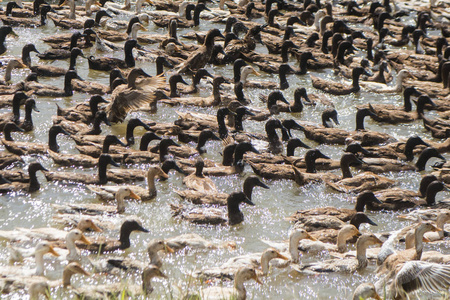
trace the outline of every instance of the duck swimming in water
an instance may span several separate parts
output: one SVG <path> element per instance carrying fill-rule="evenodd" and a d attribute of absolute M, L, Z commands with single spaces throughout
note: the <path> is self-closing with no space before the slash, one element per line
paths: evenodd
<path fill-rule="evenodd" d="M 360 91 L 359 79 L 361 75 L 371 76 L 368 72 L 361 67 L 358 67 L 353 69 L 352 73 L 352 77 L 353 81 L 351 86 L 345 85 L 340 83 L 332 82 L 316 77 L 311 75 L 312 84 L 316 88 L 324 91 L 331 94 L 336 95 L 345 95 Z"/>

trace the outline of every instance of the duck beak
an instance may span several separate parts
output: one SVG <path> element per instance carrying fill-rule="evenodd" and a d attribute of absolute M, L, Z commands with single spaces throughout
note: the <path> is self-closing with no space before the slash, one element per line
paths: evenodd
<path fill-rule="evenodd" d="M 165 252 L 168 253 L 174 253 L 175 251 L 170 247 L 166 244 L 165 245 Z"/>
<path fill-rule="evenodd" d="M 290 259 L 285 256 L 279 253 L 277 253 L 277 257 L 275 257 L 281 259 L 285 260 L 289 260 Z"/>
<path fill-rule="evenodd" d="M 373 295 L 373 298 L 377 300 L 384 300 L 378 295 L 379 294 L 375 292 L 375 295 Z"/>
<path fill-rule="evenodd" d="M 311 59 L 312 60 L 316 62 L 318 62 L 318 59 L 316 57 L 312 56 Z"/>
<path fill-rule="evenodd" d="M 269 186 L 268 186 L 264 183 L 260 181 L 257 183 L 257 186 L 267 189 L 270 189 Z"/>
<path fill-rule="evenodd" d="M 89 277 L 93 275 L 82 268 L 80 268 L 82 267 L 78 268 L 78 273 Z"/>
<path fill-rule="evenodd" d="M 169 178 L 168 174 L 163 171 L 161 171 L 159 175 L 159 179 L 160 178 L 168 179 Z"/>
<path fill-rule="evenodd" d="M 13 30 L 11 30 L 10 34 L 15 37 L 19 37 L 17 33 Z"/>
<path fill-rule="evenodd" d="M 64 2 L 59 5 L 59 7 L 64 7 L 62 6 L 66 5 L 67 0 L 64 1 Z"/>
<path fill-rule="evenodd" d="M 100 7 L 102 6 L 100 2 L 97 1 L 93 4 Z"/>
<path fill-rule="evenodd" d="M 221 139 L 216 135 L 214 133 L 211 137 L 211 140 L 217 141 L 221 141 Z"/>
<path fill-rule="evenodd" d="M 306 233 L 306 238 L 304 239 L 308 239 L 313 241 L 317 241 L 317 239 L 313 237 L 308 233 Z"/>
<path fill-rule="evenodd" d="M 378 226 L 376 223 L 367 217 L 367 223 L 373 226 Z"/>
<path fill-rule="evenodd" d="M 40 112 L 38 108 L 37 109 L 36 104 L 34 104 L 32 108 L 35 112 Z"/>
<path fill-rule="evenodd" d="M 141 226 L 139 226 L 141 227 L 135 230 L 147 233 L 150 231 L 146 229 Z"/>
<path fill-rule="evenodd" d="M 136 194 L 132 191 L 130 191 L 130 196 L 128 196 L 134 199 L 139 200 L 142 198 L 140 196 Z"/>
<path fill-rule="evenodd" d="M 112 159 L 111 158 L 110 164 L 117 167 L 119 167 L 121 166 L 117 163 Z"/>
<path fill-rule="evenodd" d="M 92 230 L 96 232 L 103 232 L 103 230 L 97 226 L 97 225 L 92 222 L 90 228 Z"/>
<path fill-rule="evenodd" d="M 358 237 L 362 235 L 362 234 L 358 229 L 357 232 L 353 235 L 357 237 Z"/>
<path fill-rule="evenodd" d="M 252 278 L 259 284 L 262 285 L 263 284 L 260 280 L 256 274 L 255 272 L 255 274 Z"/>
<path fill-rule="evenodd" d="M 53 247 L 53 246 L 50 245 L 49 248 L 48 254 L 49 253 L 57 257 L 58 257 L 61 255 L 57 253 Z"/>
<path fill-rule="evenodd" d="M 82 242 L 88 245 L 91 245 L 91 242 L 83 235 L 85 234 L 82 234 L 80 240 Z"/>
<path fill-rule="evenodd" d="M 443 229 L 437 227 L 433 225 L 432 224 L 432 228 L 431 231 L 434 232 L 443 231 Z"/>
<path fill-rule="evenodd" d="M 380 245 L 384 244 L 383 243 L 380 239 L 376 238 L 375 242 Z"/>
<path fill-rule="evenodd" d="M 141 25 L 140 29 L 143 31 L 148 31 L 148 29 Z"/>
<path fill-rule="evenodd" d="M 17 68 L 26 68 L 27 66 L 21 62 L 19 62 L 19 64 Z"/>
<path fill-rule="evenodd" d="M 261 74 L 255 70 L 253 68 L 252 74 L 254 74 L 256 76 L 260 76 Z"/>
<path fill-rule="evenodd" d="M 167 279 L 168 277 L 161 271 L 159 269 L 156 275 L 160 277 L 165 278 Z"/>
<path fill-rule="evenodd" d="M 145 1 L 151 5 L 154 5 L 154 3 L 150 0 L 147 0 Z"/>
<path fill-rule="evenodd" d="M 243 202 L 248 204 L 252 206 L 256 205 L 251 201 L 251 200 L 246 197 L 244 201 Z"/>
<path fill-rule="evenodd" d="M 424 237 L 423 236 L 422 241 L 427 243 L 431 242 L 428 238 Z"/>

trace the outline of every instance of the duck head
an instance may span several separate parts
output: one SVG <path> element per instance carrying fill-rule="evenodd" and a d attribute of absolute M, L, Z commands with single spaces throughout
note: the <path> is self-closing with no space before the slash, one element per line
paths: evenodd
<path fill-rule="evenodd" d="M 138 231 L 147 233 L 150 231 L 146 229 L 142 227 L 142 226 L 138 221 L 134 220 L 126 220 L 122 225 L 120 231 L 120 239 L 119 237 L 120 245 L 120 249 L 124 250 L 125 249 L 129 248 L 131 246 L 130 239 L 130 234 L 134 231 Z"/>
<path fill-rule="evenodd" d="M 316 149 L 313 149 L 306 152 L 305 156 L 306 172 L 309 173 L 316 173 L 315 162 L 318 158 L 330 159 L 329 157 L 323 154 L 320 150 Z"/>
<path fill-rule="evenodd" d="M 185 85 L 189 85 L 182 77 L 180 74 L 174 74 L 176 75 L 172 75 L 169 80 L 170 90 L 170 97 L 179 97 L 178 93 L 177 92 L 177 83 L 181 83 Z"/>
<path fill-rule="evenodd" d="M 283 134 L 286 132 L 284 131 L 282 131 L 283 135 L 282 140 L 285 141 L 289 140 L 292 137 L 291 130 L 304 130 L 304 128 L 294 120 L 292 119 L 282 120 L 282 124 L 286 130 L 287 135 Z"/>
<path fill-rule="evenodd" d="M 427 148 L 423 150 L 418 159 L 415 165 L 419 171 L 421 171 L 425 170 L 426 164 L 430 158 L 435 157 L 440 159 L 444 161 L 445 162 L 446 160 L 435 148 L 431 147 L 427 147 Z"/>
<path fill-rule="evenodd" d="M 174 170 L 185 176 L 188 175 L 188 174 L 179 167 L 175 160 L 171 159 L 168 159 L 162 164 L 161 168 L 164 173 L 168 174 L 170 170 Z M 164 178 L 160 176 L 160 180 L 164 180 Z"/>
<path fill-rule="evenodd" d="M 257 177 L 258 176 L 253 175 L 246 178 L 243 185 L 243 191 L 249 200 L 253 199 L 252 198 L 252 194 L 253 188 L 257 186 L 261 187 L 265 189 L 269 189 L 270 188 Z"/>
<path fill-rule="evenodd" d="M 356 201 L 355 207 L 355 211 L 359 212 L 363 212 L 366 205 L 369 204 L 381 204 L 382 202 L 375 196 L 373 192 L 368 192 L 370 191 L 366 192 L 363 192 L 358 195 Z"/>
<path fill-rule="evenodd" d="M 155 132 L 147 132 L 142 136 L 139 149 L 141 150 L 139 151 L 147 151 L 149 143 L 154 140 L 162 140 L 162 138 L 154 133 Z"/>
<path fill-rule="evenodd" d="M 286 149 L 287 149 L 287 156 L 294 156 L 295 149 L 299 147 L 305 148 L 306 149 L 310 149 L 310 147 L 302 142 L 300 139 L 296 138 L 292 138 L 288 140 L 288 141 Z"/>
<path fill-rule="evenodd" d="M 48 143 L 49 149 L 55 152 L 57 152 L 59 151 L 59 147 L 57 143 L 57 139 L 56 139 L 58 134 L 63 134 L 67 136 L 70 136 L 70 134 L 59 125 L 53 125 L 49 130 L 48 139 Z"/>
<path fill-rule="evenodd" d="M 431 182 L 438 181 L 438 179 L 435 175 L 429 174 L 422 177 L 419 188 L 420 197 L 426 197 L 426 192 L 428 187 Z"/>
<path fill-rule="evenodd" d="M 333 127 L 331 121 L 335 122 L 334 123 L 334 124 L 339 125 L 338 115 L 336 110 L 334 109 L 327 109 L 323 111 L 322 116 L 322 125 L 326 128 L 331 128 Z"/>
<path fill-rule="evenodd" d="M 142 273 L 142 288 L 144 292 L 145 295 L 149 295 L 153 291 L 153 287 L 151 285 L 151 280 L 156 277 L 168 278 L 157 266 L 153 265 L 146 266 Z"/>
<path fill-rule="evenodd" d="M 365 223 L 369 224 L 373 226 L 377 226 L 377 224 L 368 217 L 365 213 L 361 212 L 357 212 L 350 221 L 350 224 L 355 226 L 358 230 L 361 224 Z"/>

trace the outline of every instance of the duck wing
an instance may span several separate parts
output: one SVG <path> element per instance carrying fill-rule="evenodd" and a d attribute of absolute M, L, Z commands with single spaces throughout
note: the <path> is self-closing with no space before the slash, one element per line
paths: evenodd
<path fill-rule="evenodd" d="M 423 289 L 431 293 L 436 293 L 445 290 L 447 290 L 450 285 L 450 266 L 420 261 L 410 261 L 405 263 L 401 269 L 397 274 L 394 281 L 396 291 L 404 290 L 407 293 L 415 291 L 419 289 Z"/>
<path fill-rule="evenodd" d="M 145 84 L 135 89 L 129 88 L 125 85 L 118 86 L 113 92 L 110 104 L 106 107 L 106 111 L 109 121 L 114 122 L 123 122 L 129 112 L 134 109 L 138 109 L 142 106 L 151 102 L 155 100 L 153 92 L 164 84 L 164 77 L 153 77 L 145 79 Z"/>

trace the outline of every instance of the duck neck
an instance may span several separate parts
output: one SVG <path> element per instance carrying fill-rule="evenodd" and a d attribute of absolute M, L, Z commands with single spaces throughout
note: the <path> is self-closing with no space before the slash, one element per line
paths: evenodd
<path fill-rule="evenodd" d="M 130 247 L 131 246 L 130 237 L 131 232 L 129 229 L 125 228 L 123 228 L 122 230 L 121 228 L 119 240 L 120 244 L 119 248 L 122 249 L 126 249 Z"/>
<path fill-rule="evenodd" d="M 234 126 L 235 130 L 238 132 L 244 131 L 243 130 L 243 114 L 237 114 L 234 119 L 235 119 Z"/>
<path fill-rule="evenodd" d="M 98 173 L 99 183 L 102 184 L 106 184 L 108 180 L 107 177 L 107 163 L 99 163 L 98 169 Z"/>
<path fill-rule="evenodd" d="M 179 96 L 177 92 L 177 82 L 174 80 L 169 82 L 170 86 L 170 97 L 177 97 Z"/>
<path fill-rule="evenodd" d="M 294 238 L 291 238 L 289 242 L 289 252 L 291 256 L 291 260 L 295 263 L 298 263 L 300 253 L 298 248 L 299 244 L 299 240 Z"/>
<path fill-rule="evenodd" d="M 347 251 L 346 240 L 347 242 L 348 236 L 345 232 L 344 233 L 341 229 L 338 233 L 337 237 L 337 241 L 336 246 L 337 246 L 338 252 L 343 253 Z"/>
<path fill-rule="evenodd" d="M 31 105 L 26 105 L 25 108 L 25 116 L 23 124 L 29 125 L 33 126 L 32 116 L 32 112 L 33 108 Z"/>
<path fill-rule="evenodd" d="M 5 82 L 7 82 L 11 80 L 11 75 L 13 68 L 14 67 L 10 64 L 8 64 L 6 68 L 4 78 Z"/>
<path fill-rule="evenodd" d="M 134 129 L 138 126 L 128 125 L 126 131 L 126 136 L 127 146 L 130 146 L 135 144 L 134 131 Z"/>
<path fill-rule="evenodd" d="M 44 254 L 42 253 L 36 253 L 35 256 L 36 267 L 36 271 L 35 275 L 39 276 L 43 276 L 44 274 Z"/>
<path fill-rule="evenodd" d="M 288 57 L 290 45 L 284 44 L 283 45 L 281 49 L 281 53 L 282 61 L 283 63 L 287 63 L 288 61 Z"/>
<path fill-rule="evenodd" d="M 309 58 L 302 56 L 304 57 L 301 57 L 300 63 L 299 67 L 300 65 L 300 74 L 306 74 L 307 72 L 307 62 Z"/>
<path fill-rule="evenodd" d="M 78 251 L 74 240 L 66 237 L 66 246 L 69 252 L 68 256 L 70 257 L 74 257 L 74 256 L 78 255 Z"/>
<path fill-rule="evenodd" d="M 237 300 L 245 300 L 246 298 L 246 290 L 245 288 L 243 279 L 237 276 L 236 277 L 234 283 L 234 288 L 236 289 L 237 293 Z"/>
<path fill-rule="evenodd" d="M 200 22 L 200 14 L 202 10 L 200 9 L 195 9 L 194 11 L 193 20 L 194 22 L 194 26 L 199 26 Z"/>
<path fill-rule="evenodd" d="M 156 68 L 157 76 L 163 74 L 164 72 L 163 64 L 163 60 L 161 59 L 157 59 L 156 62 Z"/>
<path fill-rule="evenodd" d="M 404 111 L 406 112 L 410 112 L 412 109 L 411 96 L 409 93 L 405 93 L 404 96 Z"/>
<path fill-rule="evenodd" d="M 415 230 L 415 240 L 414 242 L 416 254 L 415 260 L 420 260 L 422 255 L 423 249 L 423 237 L 425 232 L 420 227 Z"/>
<path fill-rule="evenodd" d="M 168 150 L 169 146 L 164 143 L 162 144 L 160 143 L 159 149 L 160 159 L 160 163 L 163 163 L 166 159 L 167 156 L 169 152 Z"/>
<path fill-rule="evenodd" d="M 157 191 L 155 185 L 155 174 L 151 172 L 150 171 L 147 175 L 148 191 L 150 196 L 156 196 Z"/>
<path fill-rule="evenodd" d="M 417 113 L 419 117 L 420 119 L 422 115 L 423 116 L 424 113 L 425 103 L 420 97 L 419 100 L 417 103 Z"/>
<path fill-rule="evenodd" d="M 365 130 L 364 123 L 364 119 L 366 115 L 364 112 L 358 111 L 356 115 L 356 130 Z"/>
<path fill-rule="evenodd" d="M 374 60 L 373 53 L 373 42 L 371 38 L 370 41 L 367 42 L 367 58 L 369 61 L 373 61 Z"/>
<path fill-rule="evenodd" d="M 289 84 L 287 80 L 286 73 L 287 72 L 281 71 L 281 69 L 280 68 L 279 75 L 280 89 L 285 89 L 289 87 Z"/>
<path fill-rule="evenodd" d="M 36 173 L 38 171 L 34 170 L 29 170 L 29 192 L 31 192 L 38 191 L 40 188 L 40 184 L 38 181 Z"/>
<path fill-rule="evenodd" d="M 163 262 L 161 258 L 158 253 L 158 251 L 155 251 L 149 248 L 148 253 L 150 261 L 150 264 L 153 265 L 158 266 L 156 267 L 161 267 Z"/>
<path fill-rule="evenodd" d="M 12 108 L 13 115 L 13 119 L 12 121 L 17 124 L 19 122 L 20 118 L 20 110 L 21 102 L 22 100 L 17 96 L 16 95 L 13 99 Z M 6 74 L 5 76 L 5 81 L 6 79 Z M 6 136 L 6 133 L 5 134 Z"/>
<path fill-rule="evenodd" d="M 307 158 L 309 157 L 305 158 L 306 169 L 306 173 L 314 173 L 318 172 L 316 170 L 315 164 L 316 166 L 315 159 L 313 158 Z"/>
<path fill-rule="evenodd" d="M 76 18 L 76 14 L 75 12 L 76 8 L 75 1 L 71 1 L 69 2 L 70 6 L 69 19 L 75 20 Z"/>
<path fill-rule="evenodd" d="M 300 93 L 295 93 L 294 96 L 294 103 L 290 108 L 291 112 L 302 112 L 303 108 L 303 104 L 301 100 L 302 96 Z"/>
<path fill-rule="evenodd" d="M 74 274 L 75 273 L 71 270 L 67 268 L 66 267 L 63 271 L 62 279 L 63 283 L 63 287 L 65 288 L 71 285 L 71 278 Z"/>
<path fill-rule="evenodd" d="M 254 186 L 255 185 L 245 182 L 244 181 L 243 191 L 245 195 L 246 195 L 249 200 L 252 200 L 252 193 Z"/>
<path fill-rule="evenodd" d="M 125 63 L 126 63 L 128 67 L 134 67 L 135 65 L 135 60 L 132 53 L 133 47 L 127 46 L 129 47 L 125 47 L 124 53 L 125 51 Z"/>
<path fill-rule="evenodd" d="M 50 130 L 49 132 L 49 136 L 48 143 L 49 149 L 55 152 L 57 152 L 59 151 L 59 147 L 57 142 L 57 138 L 58 132 L 54 131 L 55 130 Z"/>
<path fill-rule="evenodd" d="M 360 269 L 367 267 L 368 263 L 367 256 L 366 258 L 366 253 L 367 245 L 360 241 L 357 241 L 356 248 L 356 259 L 357 257 L 358 264 L 357 268 Z"/>
<path fill-rule="evenodd" d="M 220 88 L 220 84 L 216 82 L 213 82 L 213 91 L 214 101 L 212 105 L 215 106 L 216 106 L 220 105 L 221 101 Z"/>
<path fill-rule="evenodd" d="M 66 75 L 64 82 L 64 92 L 65 96 L 71 96 L 73 95 L 72 78 Z"/>
<path fill-rule="evenodd" d="M 227 203 L 228 216 L 229 222 L 230 223 L 230 219 L 233 219 L 233 224 L 230 224 L 231 225 L 238 224 L 242 222 L 243 220 L 243 215 L 239 207 L 239 203 L 229 202 L 230 203 Z"/>
<path fill-rule="evenodd" d="M 352 178 L 351 169 L 350 171 L 349 163 L 341 159 L 340 163 L 341 171 L 342 169 L 343 179 L 349 178 Z M 363 204 L 363 209 L 361 211 L 365 210 L 364 209 L 364 205 Z M 358 206 L 358 202 L 356 205 Z"/>
<path fill-rule="evenodd" d="M 356 73 L 352 75 L 352 80 L 353 78 L 352 84 L 353 88 L 355 91 L 359 91 L 360 89 L 359 82 L 360 74 L 358 73 Z"/>
<path fill-rule="evenodd" d="M 47 14 L 46 12 L 42 13 L 41 11 L 41 17 L 40 22 L 41 20 L 40 25 L 43 26 L 46 24 Z"/>
<path fill-rule="evenodd" d="M 117 203 L 117 212 L 120 213 L 124 213 L 125 211 L 125 205 L 124 198 L 126 198 L 122 195 L 117 193 L 116 197 Z"/>
<path fill-rule="evenodd" d="M 329 53 L 328 48 L 328 41 L 329 37 L 325 35 L 323 35 L 322 42 L 321 50 L 324 54 L 328 54 Z"/>
<path fill-rule="evenodd" d="M 224 116 L 218 116 L 217 120 L 219 129 L 218 131 L 221 139 L 222 139 L 226 138 L 228 134 L 228 130 L 225 123 Z"/>
<path fill-rule="evenodd" d="M 425 199 L 428 206 L 432 206 L 436 204 L 435 200 L 436 196 L 436 195 L 439 191 L 439 190 L 431 188 L 428 188 L 426 192 L 426 196 Z M 442 228 L 441 226 L 440 228 Z"/>
<path fill-rule="evenodd" d="M 70 60 L 69 70 L 75 70 L 77 56 L 79 56 L 75 53 L 71 53 Z"/>
<path fill-rule="evenodd" d="M 270 259 L 264 255 L 261 258 L 261 269 L 264 276 L 266 276 L 269 272 L 269 265 Z"/>
<path fill-rule="evenodd" d="M 438 215 L 438 216 L 436 220 L 436 227 L 443 229 L 445 225 L 447 222 L 447 217 L 444 215 Z M 438 230 L 438 234 L 441 239 L 444 237 L 444 230 L 440 230 L 439 232 Z"/>
<path fill-rule="evenodd" d="M 92 134 L 97 135 L 101 133 L 101 129 L 100 125 L 102 121 L 100 118 L 94 118 L 93 125 L 93 127 L 92 130 L 88 133 Z"/>

